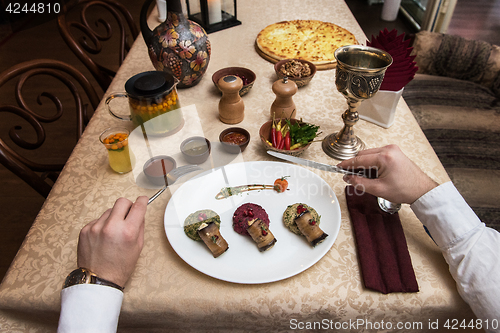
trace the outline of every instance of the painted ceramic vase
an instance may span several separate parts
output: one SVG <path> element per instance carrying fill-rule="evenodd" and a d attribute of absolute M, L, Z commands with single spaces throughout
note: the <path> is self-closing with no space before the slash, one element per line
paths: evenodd
<path fill-rule="evenodd" d="M 198 24 L 189 20 L 183 15 L 180 0 L 167 0 L 167 14 L 166 21 L 162 23 L 151 31 L 147 24 L 147 18 L 148 10 L 153 0 L 146 0 L 142 8 L 140 22 L 142 34 L 147 45 L 150 58 L 156 70 L 166 72 L 176 77 L 179 81 L 178 88 L 187 88 L 198 84 L 206 71 L 210 60 L 211 50 L 210 42 L 204 29 Z"/>

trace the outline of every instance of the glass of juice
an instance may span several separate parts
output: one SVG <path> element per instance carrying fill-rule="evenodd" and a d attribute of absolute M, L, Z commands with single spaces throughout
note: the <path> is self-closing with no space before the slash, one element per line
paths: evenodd
<path fill-rule="evenodd" d="M 128 140 L 129 132 L 126 128 L 115 127 L 113 128 L 109 128 L 102 132 L 100 136 L 100 140 L 107 150 L 108 154 L 109 164 L 112 170 L 116 172 L 121 174 L 129 172 L 132 170 L 131 154 L 129 149 Z"/>

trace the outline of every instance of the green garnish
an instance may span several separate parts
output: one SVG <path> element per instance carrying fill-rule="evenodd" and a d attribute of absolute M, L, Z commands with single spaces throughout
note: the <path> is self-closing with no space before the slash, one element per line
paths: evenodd
<path fill-rule="evenodd" d="M 298 143 L 305 145 L 310 142 L 314 140 L 319 134 L 318 132 L 319 126 L 306 123 L 304 123 L 301 121 L 296 123 L 292 125 L 289 119 L 286 119 L 287 123 L 289 127 L 290 132 L 291 144 L 292 146 Z"/>
<path fill-rule="evenodd" d="M 240 194 L 244 192 L 252 191 L 259 190 L 257 191 L 268 189 L 274 189 L 274 185 L 257 184 L 254 184 L 250 185 L 244 185 L 232 187 L 226 187 L 222 188 L 220 192 L 214 197 L 218 200 L 219 200 L 230 197 L 230 196 Z"/>

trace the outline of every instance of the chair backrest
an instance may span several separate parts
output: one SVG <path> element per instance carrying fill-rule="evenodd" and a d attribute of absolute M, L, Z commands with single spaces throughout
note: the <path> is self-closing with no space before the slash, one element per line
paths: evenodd
<path fill-rule="evenodd" d="M 63 167 L 67 156 L 61 158 L 55 155 L 61 152 L 61 148 L 57 147 L 60 140 L 75 141 L 66 137 L 70 132 L 74 131 L 77 142 L 89 120 L 86 103 L 90 103 L 93 111 L 97 108 L 100 98 L 91 84 L 84 75 L 75 68 L 61 61 L 43 59 L 39 59 L 18 64 L 0 73 L 0 88 L 13 86 L 15 102 L 8 104 L 4 101 L 9 98 L 3 97 L 0 106 L 0 163 L 23 180 L 43 196 L 47 197 L 58 174 Z M 74 101 L 75 115 L 68 116 L 66 105 Z M 58 130 L 61 137 L 48 139 L 48 132 L 54 128 Z M 73 122 L 68 126 L 62 126 L 62 122 Z M 29 99 L 36 99 L 37 104 L 33 108 L 34 103 Z M 43 103 L 47 99 L 53 103 Z M 39 161 L 33 161 L 34 156 Z M 39 93 L 32 90 L 44 91 Z"/>
<path fill-rule="evenodd" d="M 112 0 L 78 0 L 65 5 L 58 17 L 58 26 L 62 37 L 72 51 L 89 70 L 101 87 L 105 91 L 116 73 L 116 69 L 121 65 L 134 40 L 138 35 L 138 29 L 128 9 L 119 2 Z M 110 51 L 103 55 L 109 59 L 118 55 L 117 63 L 111 67 L 103 65 L 104 61 L 99 61 L 97 55 L 103 51 L 103 41 L 109 46 Z M 113 26 L 117 27 L 120 35 L 113 38 Z"/>

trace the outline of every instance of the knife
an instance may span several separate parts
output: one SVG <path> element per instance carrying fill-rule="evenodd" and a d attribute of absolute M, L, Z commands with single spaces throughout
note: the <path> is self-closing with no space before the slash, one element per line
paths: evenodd
<path fill-rule="evenodd" d="M 293 156 L 269 150 L 268 149 L 267 153 L 275 157 L 292 162 L 303 165 L 316 168 L 320 170 L 333 172 L 351 175 L 361 176 L 366 178 L 373 179 L 378 177 L 378 168 L 364 168 L 348 170 L 349 169 L 343 169 L 336 166 L 317 162 Z"/>

